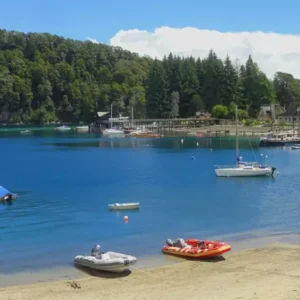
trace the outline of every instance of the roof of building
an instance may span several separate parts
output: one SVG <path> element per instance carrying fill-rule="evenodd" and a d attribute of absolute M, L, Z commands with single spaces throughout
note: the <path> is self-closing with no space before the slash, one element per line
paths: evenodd
<path fill-rule="evenodd" d="M 103 117 L 105 115 L 109 113 L 110 112 L 97 112 L 97 116 L 99 117 Z"/>
<path fill-rule="evenodd" d="M 300 103 L 291 103 L 288 107 L 286 111 L 283 113 L 277 116 L 283 116 L 281 117 L 287 116 L 291 117 L 296 116 L 300 116 Z"/>

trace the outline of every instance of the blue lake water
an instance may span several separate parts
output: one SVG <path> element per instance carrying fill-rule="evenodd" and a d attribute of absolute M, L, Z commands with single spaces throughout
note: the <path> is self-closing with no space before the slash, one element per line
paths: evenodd
<path fill-rule="evenodd" d="M 214 164 L 233 164 L 235 160 L 234 140 L 214 139 L 211 147 L 208 139 L 191 137 L 185 138 L 183 145 L 178 137 L 155 139 L 111 139 L 88 134 L 50 133 L 37 132 L 32 135 L 22 136 L 18 133 L 8 135 L 2 133 L 0 140 L 1 168 L 2 172 L 0 184 L 10 190 L 19 194 L 20 198 L 11 206 L 0 206 L 0 264 L 2 273 L 64 265 L 72 265 L 74 255 L 88 253 L 95 243 L 99 243 L 107 250 L 129 253 L 138 256 L 159 254 L 166 238 L 190 237 L 209 238 L 217 236 L 221 238 L 227 234 L 242 233 L 253 230 L 298 230 L 300 221 L 299 217 L 300 207 L 300 151 L 294 151 L 289 148 L 266 149 L 246 146 L 239 151 L 245 160 L 257 160 L 275 165 L 280 173 L 274 178 L 216 178 L 214 171 Z M 136 212 L 109 212 L 108 203 L 140 201 L 140 210 Z M 123 215 L 129 216 L 129 223 L 123 223 Z"/>

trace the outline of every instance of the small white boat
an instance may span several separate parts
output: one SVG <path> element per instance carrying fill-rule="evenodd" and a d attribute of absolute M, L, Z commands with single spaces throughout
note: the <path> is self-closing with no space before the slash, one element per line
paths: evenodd
<path fill-rule="evenodd" d="M 296 145 L 292 146 L 291 145 L 291 149 L 295 150 L 299 150 L 300 148 L 300 146 Z"/>
<path fill-rule="evenodd" d="M 115 252 L 108 251 L 103 253 L 95 253 L 92 255 L 79 255 L 74 258 L 74 264 L 78 266 L 88 267 L 95 270 L 113 272 L 120 273 L 128 269 L 137 262 L 137 258 L 133 256 Z"/>
<path fill-rule="evenodd" d="M 123 135 L 125 134 L 123 130 L 121 130 L 114 128 L 111 128 L 103 130 L 103 135 Z"/>
<path fill-rule="evenodd" d="M 110 210 L 128 210 L 139 209 L 139 202 L 135 202 L 137 203 L 119 203 L 109 204 L 108 206 Z"/>
<path fill-rule="evenodd" d="M 23 130 L 25 131 L 20 131 L 21 134 L 30 134 L 32 132 L 28 130 Z"/>
<path fill-rule="evenodd" d="M 85 125 L 81 126 L 76 127 L 76 130 L 79 132 L 87 132 L 89 130 L 89 126 Z"/>
<path fill-rule="evenodd" d="M 61 125 L 63 126 L 56 127 L 55 130 L 60 131 L 67 131 L 71 130 L 71 128 L 65 125 Z"/>

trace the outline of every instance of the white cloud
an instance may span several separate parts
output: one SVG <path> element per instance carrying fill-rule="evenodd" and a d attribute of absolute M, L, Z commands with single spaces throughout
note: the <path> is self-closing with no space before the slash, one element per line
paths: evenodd
<path fill-rule="evenodd" d="M 257 32 L 240 32 L 236 33 L 228 32 L 221 32 L 210 30 L 205 30 L 191 27 L 179 28 L 161 27 L 152 32 L 144 31 L 136 29 L 132 30 L 121 30 L 115 36 L 110 39 L 110 44 L 114 46 L 118 46 L 141 55 L 147 55 L 161 59 L 164 55 L 168 55 L 171 52 L 178 55 L 186 56 L 190 55 L 203 58 L 206 57 L 210 49 L 214 50 L 220 58 L 225 58 L 227 54 L 234 60 L 238 58 L 241 63 L 245 63 L 250 53 L 254 61 L 258 63 L 259 67 L 271 78 L 278 71 L 290 73 L 300 79 L 300 36 L 294 35 L 286 35 L 273 33 Z"/>

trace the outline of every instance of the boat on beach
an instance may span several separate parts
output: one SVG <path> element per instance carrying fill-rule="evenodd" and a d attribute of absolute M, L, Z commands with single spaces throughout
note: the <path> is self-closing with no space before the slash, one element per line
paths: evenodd
<path fill-rule="evenodd" d="M 109 204 L 108 206 L 110 210 L 128 210 L 139 209 L 139 202 L 136 202 L 132 203 L 119 203 Z"/>
<path fill-rule="evenodd" d="M 210 257 L 219 256 L 231 250 L 231 246 L 224 242 L 213 241 L 207 240 L 189 239 L 185 240 L 181 238 L 176 241 L 169 239 L 166 241 L 166 245 L 162 249 L 162 253 L 169 254 L 182 257 L 195 258 L 205 258 Z"/>
<path fill-rule="evenodd" d="M 77 255 L 74 259 L 74 264 L 78 266 L 91 268 L 95 270 L 112 272 L 119 273 L 124 271 L 128 269 L 137 262 L 137 258 L 133 256 L 125 254 L 110 251 L 106 252 L 100 252 L 101 245 L 96 245 L 92 250 L 90 255 Z"/>

